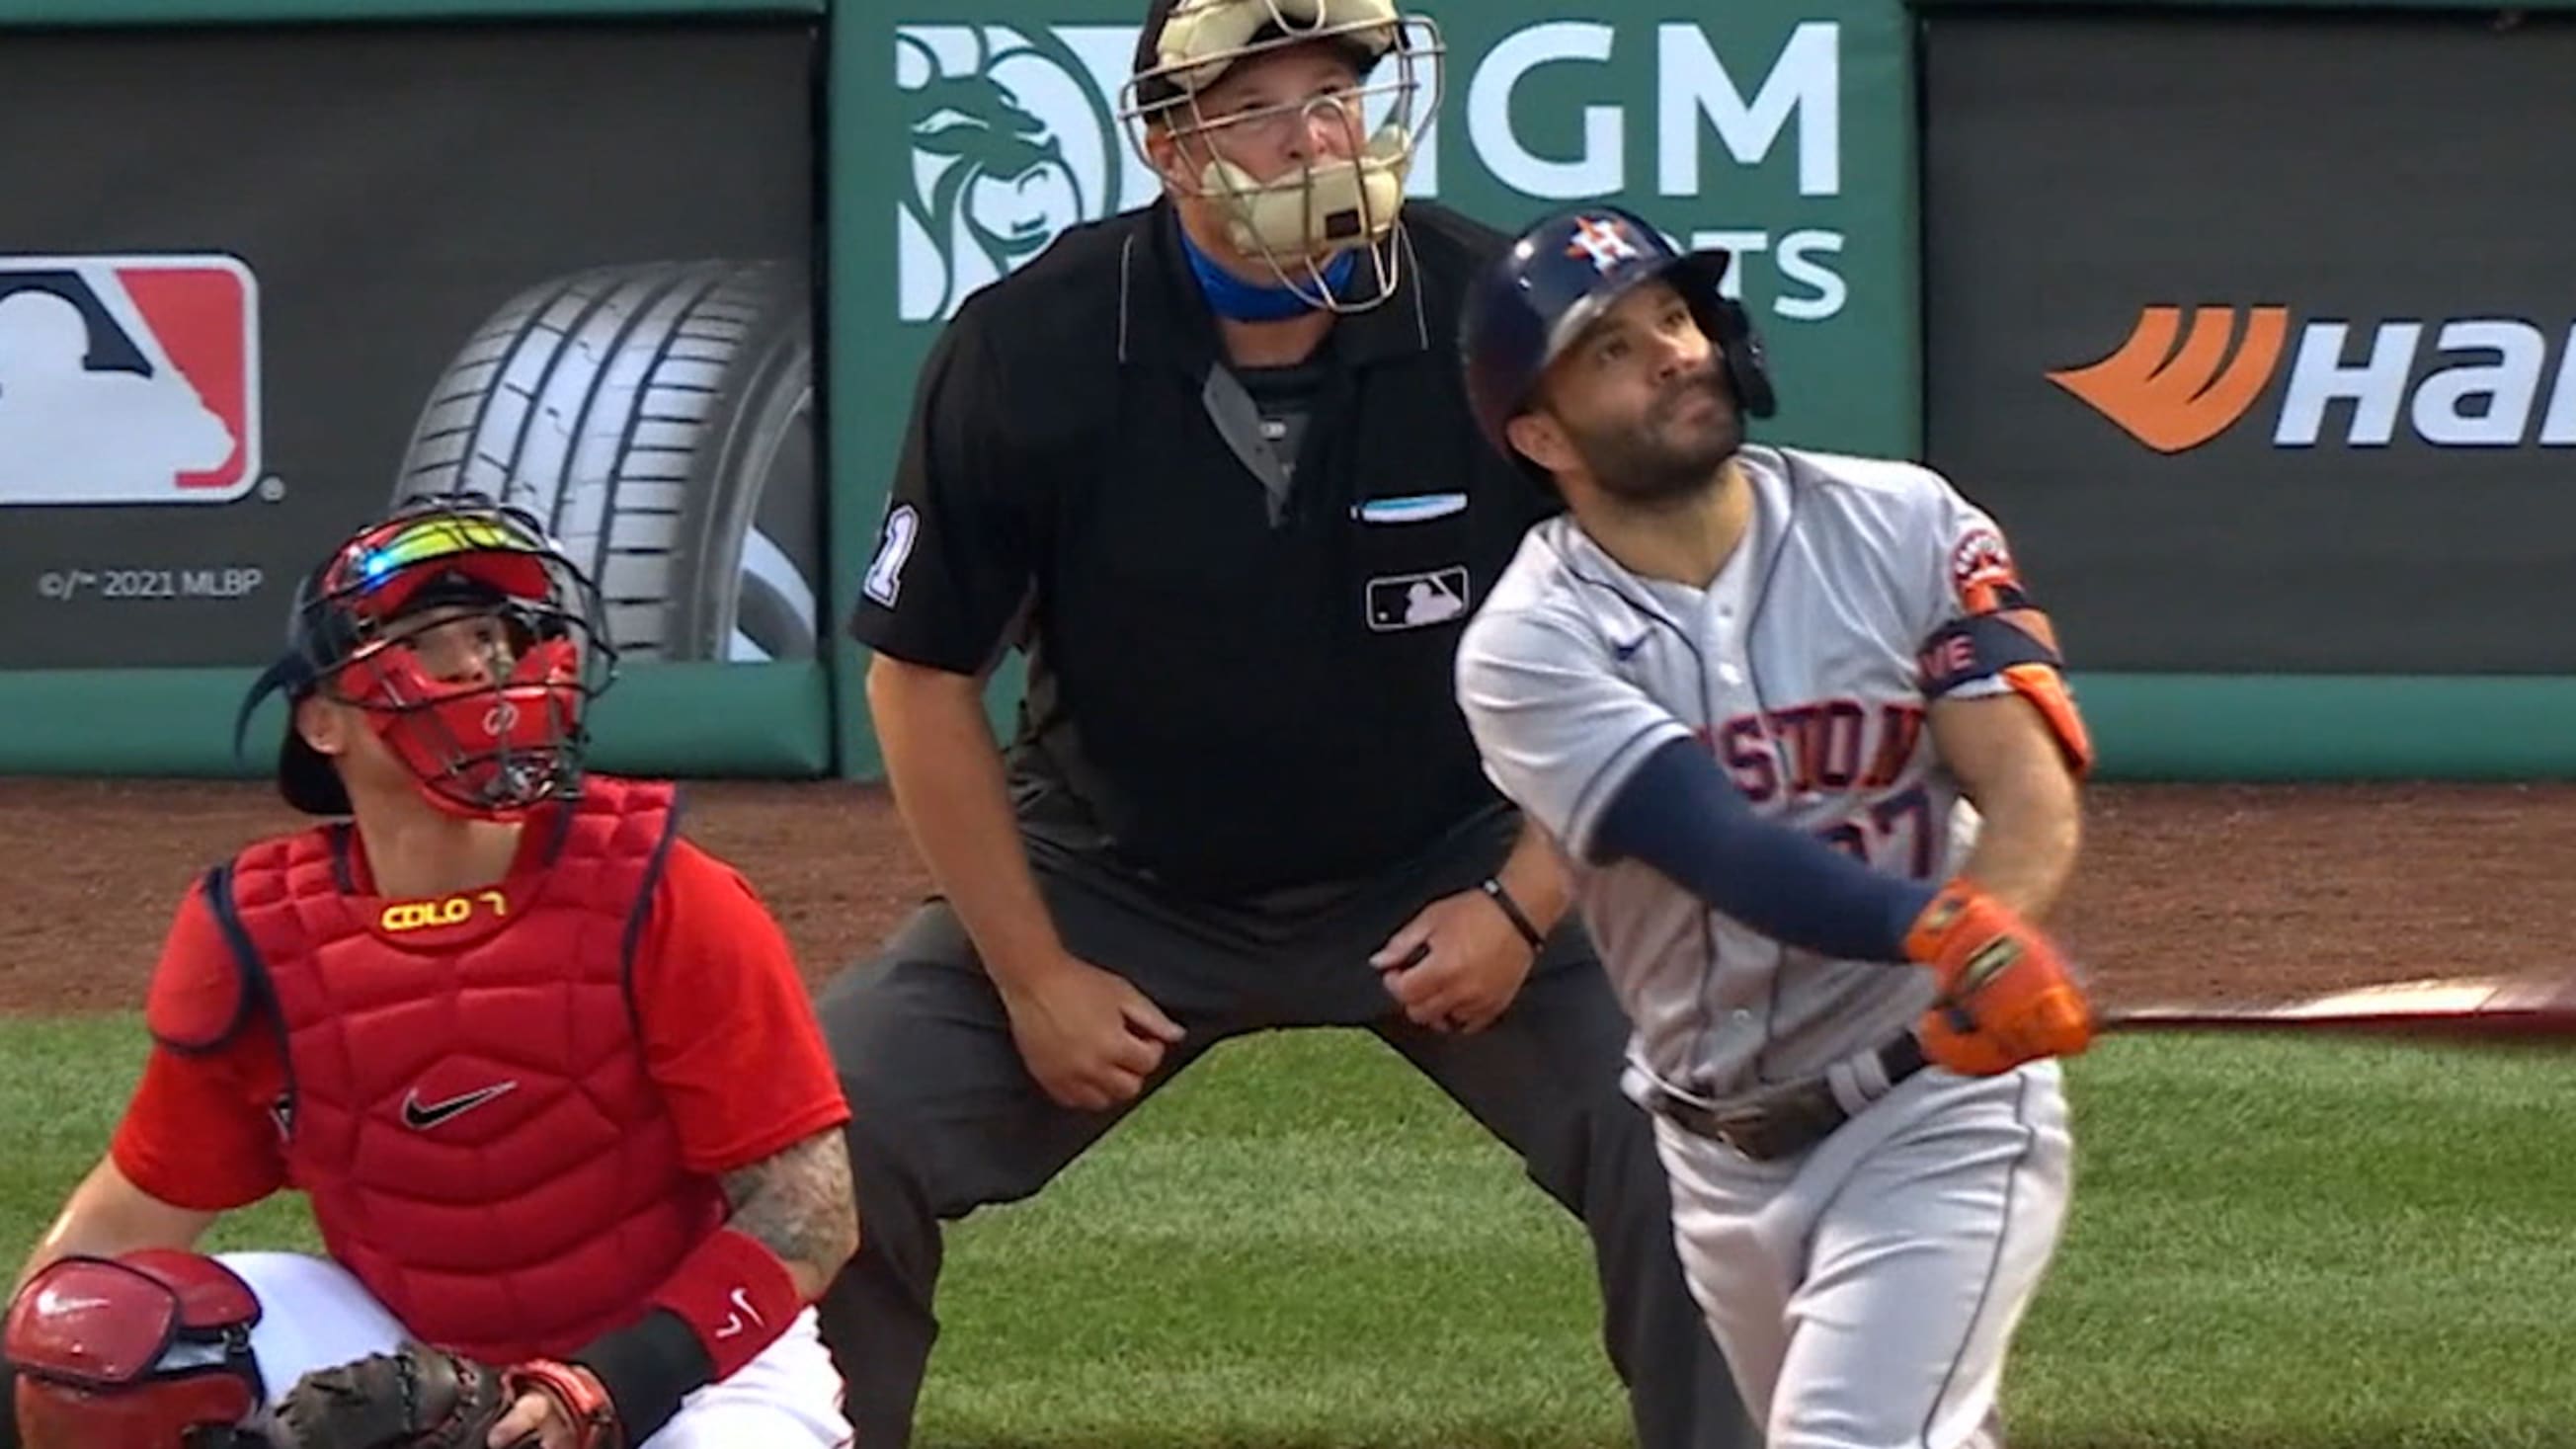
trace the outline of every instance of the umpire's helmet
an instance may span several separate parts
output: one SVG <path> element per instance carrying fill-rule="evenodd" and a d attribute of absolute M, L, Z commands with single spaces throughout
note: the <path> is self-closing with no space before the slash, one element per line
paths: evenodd
<path fill-rule="evenodd" d="M 1525 409 L 1543 373 L 1576 337 L 1636 285 L 1661 278 L 1680 292 L 1703 332 L 1722 349 L 1725 372 L 1737 408 L 1750 417 L 1771 417 L 1777 405 L 1761 341 L 1741 303 L 1720 294 L 1730 255 L 1721 249 L 1679 253 L 1655 228 L 1631 212 L 1610 205 L 1590 205 L 1551 214 L 1530 226 L 1476 278 L 1461 316 L 1460 348 L 1471 406 L 1483 434 L 1505 457 L 1519 460 L 1504 431 L 1509 420 Z"/>
<path fill-rule="evenodd" d="M 1197 181 L 1205 195 L 1217 202 L 1235 249 L 1268 265 L 1281 283 L 1316 308 L 1355 313 L 1383 303 L 1399 285 L 1402 249 L 1391 244 L 1417 147 L 1437 110 L 1446 47 L 1428 15 L 1399 13 L 1396 0 L 1153 0 L 1135 53 L 1134 76 L 1121 90 L 1118 113 L 1138 156 L 1152 162 L 1146 132 L 1157 126 L 1210 138 L 1292 115 L 1300 122 L 1322 113 L 1348 128 L 1349 157 L 1313 159 L 1281 177 L 1258 179 L 1209 144 Z M 1215 113 L 1202 109 L 1200 97 L 1240 63 L 1309 42 L 1326 42 L 1344 54 L 1361 81 L 1356 90 L 1329 103 L 1302 96 L 1256 110 Z M 1366 280 L 1324 268 L 1335 257 L 1367 258 Z M 1382 113 L 1374 131 L 1360 134 L 1368 108 Z"/>

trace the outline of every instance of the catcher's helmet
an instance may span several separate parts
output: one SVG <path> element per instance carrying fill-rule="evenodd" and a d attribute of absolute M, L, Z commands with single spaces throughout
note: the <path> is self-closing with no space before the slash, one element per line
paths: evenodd
<path fill-rule="evenodd" d="M 587 736 L 584 708 L 613 682 L 614 658 L 596 589 L 533 514 L 471 493 L 418 500 L 351 536 L 301 583 L 289 618 L 287 651 L 254 685 L 236 717 L 236 750 L 253 710 L 267 694 L 282 689 L 297 702 L 319 691 L 367 711 L 368 721 L 436 808 L 468 818 L 508 819 L 577 793 Z M 334 765 L 303 738 L 290 713 L 276 776 L 288 803 L 316 815 L 347 815 L 350 799 Z M 488 620 L 496 629 L 485 668 L 452 675 L 423 661 L 406 622 L 430 609 L 445 609 L 441 622 Z"/>
<path fill-rule="evenodd" d="M 1475 279 L 1460 320 L 1460 349 L 1471 407 L 1486 438 L 1508 458 L 1520 459 L 1505 434 L 1505 424 L 1526 407 L 1543 373 L 1576 337 L 1634 287 L 1651 280 L 1664 279 L 1680 293 L 1704 333 L 1722 350 L 1725 373 L 1738 411 L 1753 417 L 1771 417 L 1777 405 L 1761 341 L 1742 305 L 1719 291 L 1731 254 L 1721 250 L 1678 252 L 1655 228 L 1631 212 L 1610 205 L 1591 205 L 1550 214 L 1529 227 Z"/>
<path fill-rule="evenodd" d="M 264 1400 L 264 1383 L 248 1337 L 262 1310 L 250 1287 L 221 1263 L 193 1253 L 151 1248 L 113 1257 L 77 1256 L 58 1260 L 32 1277 L 8 1309 L 0 1340 L 18 1376 L 14 1396 L 0 1402 L 0 1414 L 14 1410 L 26 1449 L 245 1449 L 268 1442 L 242 1429 Z"/>

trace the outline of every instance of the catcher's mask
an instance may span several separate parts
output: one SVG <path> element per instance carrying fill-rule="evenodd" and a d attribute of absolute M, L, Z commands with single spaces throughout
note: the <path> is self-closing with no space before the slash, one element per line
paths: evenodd
<path fill-rule="evenodd" d="M 1199 178 L 1202 192 L 1219 203 L 1233 248 L 1266 264 L 1280 283 L 1315 308 L 1341 312 L 1363 311 L 1393 294 L 1401 277 L 1393 235 L 1419 133 L 1436 113 L 1444 49 L 1436 23 L 1424 15 L 1399 15 L 1393 0 L 1154 0 L 1117 110 L 1139 155 L 1151 162 L 1145 132 L 1156 125 L 1199 143 L 1207 158 Z M 1321 40 L 1347 52 L 1362 82 L 1346 95 L 1213 115 L 1199 105 L 1205 91 L 1245 59 Z M 1216 153 L 1215 144 L 1231 129 L 1286 122 L 1302 124 L 1319 111 L 1348 130 L 1348 157 L 1319 158 L 1265 183 Z M 1329 261 L 1356 251 L 1367 264 L 1326 275 Z M 1384 108 L 1384 117 L 1372 134 L 1365 127 L 1370 108 Z M 1378 74 L 1391 56 L 1392 74 Z"/>
<path fill-rule="evenodd" d="M 301 584 L 290 618 L 287 653 L 257 681 L 236 719 L 236 750 L 253 709 L 269 693 L 283 688 L 294 703 L 317 693 L 359 709 L 433 806 L 459 817 L 506 820 L 577 794 L 587 739 L 583 710 L 614 681 L 614 658 L 595 588 L 532 514 L 473 494 L 417 501 L 350 538 Z M 328 816 L 351 812 L 346 788 L 335 765 L 304 738 L 290 715 L 276 773 L 282 795 L 301 811 Z"/>
<path fill-rule="evenodd" d="M 263 1384 L 249 1337 L 261 1308 L 248 1286 L 221 1263 L 194 1253 L 155 1249 L 110 1258 L 79 1256 L 58 1260 L 33 1276 L 10 1307 L 1 1341 L 19 1377 L 13 1403 L 26 1449 L 232 1449 L 264 1443 L 242 1429 L 264 1402 Z"/>

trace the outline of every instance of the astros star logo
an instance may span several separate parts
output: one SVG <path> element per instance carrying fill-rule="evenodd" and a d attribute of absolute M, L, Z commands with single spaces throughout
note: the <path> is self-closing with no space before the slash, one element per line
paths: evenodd
<path fill-rule="evenodd" d="M 1606 273 L 1620 261 L 1639 258 L 1644 254 L 1631 238 L 1624 224 L 1618 220 L 1585 217 L 1577 219 L 1574 237 L 1566 249 L 1567 256 L 1588 256 L 1597 271 Z"/>

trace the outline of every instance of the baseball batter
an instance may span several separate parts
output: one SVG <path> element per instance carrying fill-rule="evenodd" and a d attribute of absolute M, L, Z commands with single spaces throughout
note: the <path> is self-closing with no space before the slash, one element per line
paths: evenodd
<path fill-rule="evenodd" d="M 1554 480 L 1570 511 L 1535 527 L 1460 644 L 1458 695 L 1491 777 L 1547 830 L 1574 869 L 1579 906 L 1635 1027 L 1627 1089 L 1655 1115 L 1685 1271 L 1772 1449 L 1988 1449 L 2000 1443 L 1997 1388 L 2008 1342 L 2052 1255 L 2068 1202 L 2070 1143 L 2056 1057 L 2086 1048 L 2091 1014 L 2056 949 L 2034 927 L 2072 871 L 2088 738 L 2061 680 L 2053 632 L 2022 589 L 1999 529 L 1937 474 L 1910 464 L 1743 445 L 1742 418 L 1774 403 L 1760 344 L 1741 307 L 1720 293 L 1724 253 L 1681 254 L 1636 215 L 1593 207 L 1539 221 L 1483 277 L 1461 328 L 1472 396 L 1490 441 Z"/>
<path fill-rule="evenodd" d="M 368 1446 L 714 1449 L 845 1445 L 840 1383 L 809 1306 L 855 1246 L 854 1198 L 840 1130 L 849 1114 L 782 932 L 739 875 L 680 836 L 672 787 L 584 771 L 582 714 L 609 678 L 596 591 L 531 515 L 463 496 L 416 504 L 348 539 L 298 589 L 286 654 L 243 706 L 283 687 L 293 702 L 277 778 L 289 803 L 332 822 L 253 844 L 187 892 L 147 997 L 152 1052 L 110 1147 L 41 1242 L 5 1319 L 16 1415 L 0 1414 L 0 1443 L 38 1449 L 363 1449 Z M 217 1217 L 289 1187 L 305 1194 L 329 1258 L 192 1251 Z"/>

